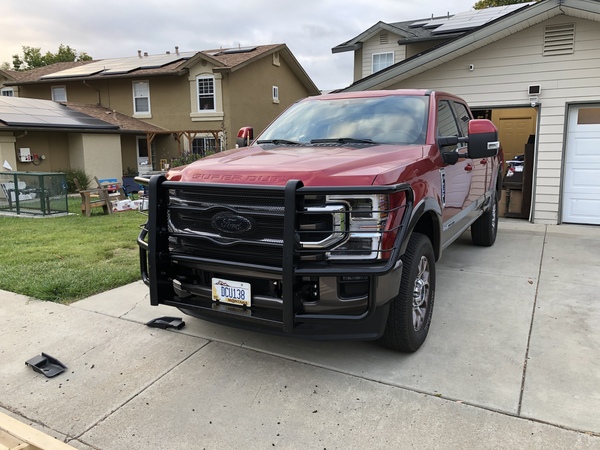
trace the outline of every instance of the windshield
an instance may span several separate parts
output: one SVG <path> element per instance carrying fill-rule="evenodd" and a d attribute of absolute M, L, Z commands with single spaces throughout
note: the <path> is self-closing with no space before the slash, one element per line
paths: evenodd
<path fill-rule="evenodd" d="M 353 142 L 391 144 L 425 144 L 429 96 L 401 96 L 391 95 L 383 97 L 326 99 L 320 101 L 317 97 L 312 100 L 298 103 L 289 108 L 270 126 L 259 136 L 258 143 L 313 143 L 338 142 L 342 143 Z"/>

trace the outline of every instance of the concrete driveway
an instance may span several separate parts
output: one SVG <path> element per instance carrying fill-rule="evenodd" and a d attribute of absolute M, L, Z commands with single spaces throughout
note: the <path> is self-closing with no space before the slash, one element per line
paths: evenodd
<path fill-rule="evenodd" d="M 446 250 L 438 267 L 436 303 L 429 338 L 417 354 L 405 355 L 386 350 L 371 342 L 311 342 L 251 333 L 183 316 L 175 308 L 149 306 L 146 287 L 139 282 L 65 306 L 32 300 L 0 290 L 0 408 L 13 416 L 82 449 L 209 448 L 540 448 L 600 448 L 600 236 L 600 227 L 532 225 L 527 222 L 503 220 L 496 244 L 491 248 L 473 247 L 468 233 Z M 49 380 L 26 367 L 24 361 L 44 351 L 69 366 L 66 372 Z M 179 331 L 151 329 L 142 324 L 163 314 L 185 317 L 186 327 Z"/>

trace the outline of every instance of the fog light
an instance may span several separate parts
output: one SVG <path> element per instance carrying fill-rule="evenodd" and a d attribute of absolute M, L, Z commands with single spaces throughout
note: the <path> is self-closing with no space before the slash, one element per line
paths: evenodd
<path fill-rule="evenodd" d="M 344 256 L 352 258 L 365 257 L 375 257 L 377 256 L 372 254 L 378 250 L 374 246 L 373 238 L 367 238 L 353 237 L 345 243 L 330 252 L 331 255 L 337 257 Z"/>
<path fill-rule="evenodd" d="M 369 277 L 365 276 L 342 276 L 338 278 L 338 297 L 341 299 L 353 299 L 366 297 L 368 295 L 369 287 Z"/>

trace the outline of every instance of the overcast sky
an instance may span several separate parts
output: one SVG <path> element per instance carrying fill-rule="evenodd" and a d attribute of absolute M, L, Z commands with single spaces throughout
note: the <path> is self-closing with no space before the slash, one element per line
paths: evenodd
<path fill-rule="evenodd" d="M 332 54 L 331 48 L 354 37 L 379 21 L 394 22 L 438 16 L 471 10 L 476 0 L 287 0 L 102 0 L 2 0 L 0 19 L 0 62 L 12 62 L 12 54 L 22 55 L 22 46 L 40 47 L 43 53 L 49 51 L 55 53 L 61 43 L 98 59 L 136 56 L 138 50 L 152 54 L 160 54 L 179 46 L 180 51 L 195 51 L 230 47 L 285 43 L 290 49 L 319 89 L 326 90 L 344 87 L 352 83 L 353 52 Z"/>

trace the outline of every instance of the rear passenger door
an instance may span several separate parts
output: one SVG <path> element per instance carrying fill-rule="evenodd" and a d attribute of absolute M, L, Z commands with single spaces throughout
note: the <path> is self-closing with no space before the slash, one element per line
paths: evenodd
<path fill-rule="evenodd" d="M 469 212 L 471 201 L 470 197 L 473 169 L 473 161 L 469 158 L 462 158 L 455 164 L 446 164 L 442 170 L 443 196 L 443 234 L 442 239 L 444 247 L 466 228 L 470 222 Z M 453 100 L 440 99 L 438 102 L 437 129 L 437 136 L 464 136 L 464 130 L 459 124 Z M 455 152 L 466 153 L 465 144 L 460 143 L 455 146 L 445 146 L 441 150 L 445 152 Z"/>

